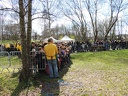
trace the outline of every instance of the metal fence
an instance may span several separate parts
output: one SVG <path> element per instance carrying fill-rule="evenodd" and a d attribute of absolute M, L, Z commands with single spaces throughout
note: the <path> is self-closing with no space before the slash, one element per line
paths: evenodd
<path fill-rule="evenodd" d="M 9 52 L 5 51 L 1 51 L 0 54 L 0 70 L 1 74 L 3 72 L 16 72 L 21 70 L 22 68 L 21 53 L 20 51 L 13 51 Z M 41 52 L 36 51 L 34 52 L 30 52 L 30 56 L 29 54 L 30 58 L 29 65 L 29 69 L 32 70 L 33 73 L 40 72 L 43 70 L 45 70 L 46 66 L 46 61 L 45 54 Z"/>
<path fill-rule="evenodd" d="M 29 67 L 33 72 L 34 73 L 38 72 L 42 72 L 42 70 L 45 70 L 46 66 L 46 61 L 45 54 L 43 52 L 35 51 L 34 52 L 30 52 L 30 56 L 29 54 L 30 58 L 30 62 L 29 65 L 30 63 Z"/>
<path fill-rule="evenodd" d="M 20 71 L 22 67 L 21 56 L 21 52 L 19 51 L 11 51 L 10 53 L 9 51 L 11 65 L 10 68 L 10 70 L 11 68 L 13 72 L 17 71 L 15 70 Z"/>
<path fill-rule="evenodd" d="M 9 68 L 11 66 L 10 57 L 9 53 L 6 51 L 1 51 L 0 54 L 0 65 L 1 71 L 0 69 L 1 73 L 2 73 L 4 69 L 7 69 L 8 73 L 9 71 L 10 73 Z"/>

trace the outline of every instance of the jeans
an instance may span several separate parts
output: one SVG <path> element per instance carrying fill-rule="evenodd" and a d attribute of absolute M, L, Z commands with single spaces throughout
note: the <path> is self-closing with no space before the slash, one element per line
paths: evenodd
<path fill-rule="evenodd" d="M 48 65 L 49 67 L 50 75 L 51 79 L 53 77 L 58 77 L 59 76 L 58 71 L 57 63 L 56 59 L 52 59 L 54 60 L 47 60 Z"/>

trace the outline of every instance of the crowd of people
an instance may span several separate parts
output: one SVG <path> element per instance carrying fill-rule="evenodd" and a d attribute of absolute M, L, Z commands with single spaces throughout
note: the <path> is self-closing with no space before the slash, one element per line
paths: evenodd
<path fill-rule="evenodd" d="M 124 49 L 128 49 L 128 41 L 119 40 L 105 41 L 97 41 L 93 43 L 89 42 L 90 41 L 84 42 L 78 42 L 80 41 L 72 42 L 62 42 L 54 43 L 52 38 L 49 38 L 47 43 L 44 43 L 38 44 L 34 42 L 31 42 L 31 53 L 30 55 L 31 59 L 30 59 L 32 70 L 33 68 L 33 73 L 39 72 L 40 73 L 44 72 L 45 71 L 50 77 L 51 78 L 57 78 L 59 77 L 59 73 L 64 67 L 66 65 L 70 63 L 70 53 L 79 52 L 97 51 L 117 50 Z M 21 44 L 17 42 L 18 43 L 12 44 L 10 44 L 0 45 L 0 50 L 11 52 L 9 51 L 22 51 L 21 46 Z"/>
<path fill-rule="evenodd" d="M 55 43 L 59 49 L 60 47 L 60 45 L 65 45 L 65 47 L 70 47 L 71 52 L 76 52 L 74 51 L 80 52 L 95 51 L 101 51 L 112 50 L 127 49 L 128 49 L 128 41 L 120 40 L 110 40 L 112 41 L 108 40 L 110 41 L 106 40 L 107 41 L 100 40 L 102 41 L 97 41 L 93 43 L 94 42 L 85 41 L 87 42 L 78 42 L 80 41 L 72 42 L 73 41 L 66 43 L 68 42 L 61 42 Z M 23 50 L 21 48 L 21 44 L 18 42 L 14 44 L 0 44 L 0 52 L 1 50 L 10 52 L 11 51 L 19 51 Z M 35 43 L 36 46 L 44 46 L 45 44 L 46 43 L 41 44 Z M 32 44 L 34 43 L 33 41 Z"/>
<path fill-rule="evenodd" d="M 36 69 L 34 71 L 35 74 L 37 72 L 42 73 L 44 68 L 45 70 L 45 72 L 50 75 L 48 76 L 51 78 L 57 78 L 59 77 L 59 73 L 64 67 L 64 66 L 69 64 L 70 62 L 70 53 L 71 47 L 66 43 L 55 43 L 54 45 L 53 40 L 54 39 L 50 38 L 48 39 L 48 43 L 43 43 L 42 45 L 34 43 L 33 41 L 31 44 L 31 53 L 32 51 L 31 58 L 32 56 L 31 61 L 33 62 L 32 65 L 34 68 L 32 69 Z"/>
<path fill-rule="evenodd" d="M 0 51 L 8 51 L 6 52 L 15 51 L 21 51 L 21 43 L 17 42 L 14 44 L 10 43 L 4 44 L 0 44 Z"/>
<path fill-rule="evenodd" d="M 69 64 L 70 60 L 70 54 L 71 46 L 67 43 L 63 42 L 59 43 L 54 43 L 52 38 L 49 38 L 47 43 L 40 43 L 40 44 L 33 42 L 31 42 L 30 61 L 30 68 L 34 74 L 38 72 L 38 73 L 42 73 L 44 72 L 48 74 L 50 78 L 57 78 L 59 77 L 59 73 L 65 66 Z M 16 44 L 7 44 L 0 46 L 3 52 L 4 51 L 10 52 L 14 51 L 18 51 L 22 52 L 22 48 L 21 47 L 22 45 L 18 42 L 14 43 Z M 20 57 L 19 55 L 21 54 L 17 55 Z"/>
<path fill-rule="evenodd" d="M 113 50 L 128 49 L 128 41 L 120 40 L 114 40 L 110 41 L 106 40 L 107 41 L 100 40 L 102 41 L 97 41 L 93 43 L 88 41 L 86 42 L 77 42 L 79 41 L 72 43 L 71 44 L 72 48 L 72 52 L 76 52 L 74 51 L 81 52 L 96 51 L 104 51 Z"/>

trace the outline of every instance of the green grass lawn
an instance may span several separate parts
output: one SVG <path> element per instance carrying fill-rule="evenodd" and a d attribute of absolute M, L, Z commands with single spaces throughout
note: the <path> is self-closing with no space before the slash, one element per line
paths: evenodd
<path fill-rule="evenodd" d="M 85 95 L 94 96 L 117 96 L 128 95 L 128 50 L 121 50 L 119 51 L 111 51 L 97 52 L 81 53 L 76 54 L 72 55 L 72 59 L 73 63 L 71 66 L 70 70 L 68 71 L 67 75 L 64 76 L 65 79 L 69 81 L 69 80 L 73 82 L 77 81 L 82 83 L 82 87 L 77 88 L 75 89 L 71 89 L 71 92 L 72 90 L 74 94 L 70 94 L 73 95 L 77 94 L 76 96 L 80 95 L 87 96 Z M 71 75 L 76 75 L 74 76 Z"/>
<path fill-rule="evenodd" d="M 0 43 L 5 44 L 15 44 L 16 42 L 16 40 L 5 40 L 1 41 L 0 39 Z"/>
<path fill-rule="evenodd" d="M 57 94 L 53 96 L 128 96 L 128 50 L 116 50 L 114 51 L 92 52 L 77 53 L 71 54 L 71 58 L 72 64 L 70 65 L 66 65 L 66 66 L 60 73 L 60 77 L 61 78 L 52 80 L 47 77 L 49 76 L 37 74 L 34 78 L 30 79 L 29 86 L 24 82 L 19 84 L 18 79 L 19 73 L 12 74 L 8 73 L 4 73 L 0 74 L 0 96 L 26 96 L 25 93 L 30 94 L 28 95 L 27 96 L 41 96 L 40 93 L 41 89 L 42 89 L 48 86 L 45 86 L 49 84 L 55 85 L 50 87 L 47 91 Z M 55 86 L 56 83 L 57 85 L 58 81 L 59 80 L 63 80 L 63 85 Z M 44 84 L 46 85 L 40 88 L 39 86 Z M 32 95 L 32 94 L 36 94 L 37 95 Z"/>

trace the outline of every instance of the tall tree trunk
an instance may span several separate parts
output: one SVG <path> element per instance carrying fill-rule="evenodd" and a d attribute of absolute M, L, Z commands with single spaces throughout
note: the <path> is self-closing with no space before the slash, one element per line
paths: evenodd
<path fill-rule="evenodd" d="M 97 41 L 98 33 L 97 29 L 96 28 L 94 38 L 94 42 L 96 42 Z"/>
<path fill-rule="evenodd" d="M 28 0 L 28 17 L 27 30 L 27 55 L 26 53 L 27 57 L 27 64 L 29 67 L 30 69 L 30 48 L 31 44 L 30 46 L 31 42 L 31 35 L 32 31 L 31 33 L 32 29 L 32 0 Z M 31 74 L 31 71 L 27 70 L 30 72 L 29 75 Z"/>
<path fill-rule="evenodd" d="M 105 40 L 107 40 L 108 35 L 111 30 L 114 26 L 118 20 L 118 15 L 115 20 L 112 21 L 114 22 L 111 21 L 107 29 L 106 28 L 106 33 L 104 39 Z"/>
<path fill-rule="evenodd" d="M 96 1 L 95 3 L 94 1 L 95 9 L 95 17 L 94 21 L 95 19 L 94 24 L 95 26 L 94 27 L 95 31 L 94 42 L 98 41 L 97 40 L 98 35 L 97 24 L 98 20 L 97 19 L 97 11 L 98 11 L 97 7 L 97 3 L 99 1 Z"/>
<path fill-rule="evenodd" d="M 104 40 L 105 42 L 108 38 L 108 33 L 110 32 L 107 32 L 104 38 Z"/>
<path fill-rule="evenodd" d="M 24 5 L 24 1 L 23 0 L 19 0 L 19 9 L 20 13 L 19 11 L 20 24 L 21 38 L 22 53 L 22 67 L 23 67 L 20 74 L 19 79 L 19 81 L 22 81 L 20 82 L 24 81 L 28 81 L 28 80 L 30 76 L 29 63 L 28 64 L 29 60 L 30 45 L 31 35 L 31 6 L 32 8 L 31 4 L 31 0 L 28 1 L 28 21 L 27 26 L 28 24 L 27 29 L 27 33 L 26 35 L 25 24 L 25 14 Z"/>

